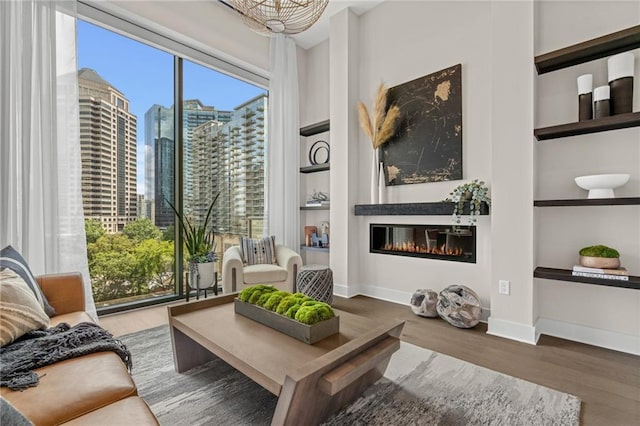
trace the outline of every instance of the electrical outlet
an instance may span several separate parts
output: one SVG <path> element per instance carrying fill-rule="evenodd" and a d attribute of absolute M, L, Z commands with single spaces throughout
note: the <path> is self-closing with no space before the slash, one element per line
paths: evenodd
<path fill-rule="evenodd" d="M 510 281 L 506 280 L 499 280 L 499 294 L 508 295 L 510 294 Z"/>

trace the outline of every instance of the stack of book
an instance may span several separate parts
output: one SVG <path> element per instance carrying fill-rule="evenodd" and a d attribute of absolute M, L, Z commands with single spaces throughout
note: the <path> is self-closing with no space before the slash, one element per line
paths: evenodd
<path fill-rule="evenodd" d="M 315 207 L 328 206 L 330 205 L 330 201 L 328 200 L 322 200 L 324 201 L 316 200 L 309 200 L 307 201 L 306 202 L 306 207 Z"/>
<path fill-rule="evenodd" d="M 629 275 L 627 269 L 622 267 L 614 269 L 605 269 L 585 267 L 577 265 L 573 266 L 572 276 L 576 276 L 607 279 L 627 281 L 629 280 Z"/>

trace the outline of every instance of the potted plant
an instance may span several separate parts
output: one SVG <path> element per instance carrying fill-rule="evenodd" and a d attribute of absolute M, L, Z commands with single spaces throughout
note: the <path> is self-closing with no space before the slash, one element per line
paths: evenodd
<path fill-rule="evenodd" d="M 579 260 L 581 266 L 595 268 L 612 269 L 616 269 L 620 267 L 619 252 L 615 249 L 602 245 L 596 245 L 594 246 L 584 247 L 579 252 L 580 257 Z"/>
<path fill-rule="evenodd" d="M 477 222 L 477 218 L 481 213 L 482 201 L 490 205 L 490 198 L 488 195 L 488 189 L 485 185 L 484 181 L 480 181 L 476 179 L 471 182 L 459 185 L 449 194 L 452 198 L 447 198 L 443 201 L 454 203 L 454 209 L 452 217 L 456 225 L 461 223 L 466 201 L 470 206 L 469 224 L 473 224 Z"/>
<path fill-rule="evenodd" d="M 215 294 L 217 295 L 217 285 L 215 273 L 215 263 L 216 259 L 215 248 L 215 234 L 209 225 L 213 208 L 220 194 L 220 191 L 214 198 L 208 209 L 204 222 L 199 225 L 193 225 L 187 217 L 183 217 L 169 200 L 164 198 L 174 212 L 182 226 L 185 247 L 187 251 L 188 255 L 189 286 L 194 289 L 199 290 L 213 285 Z"/>

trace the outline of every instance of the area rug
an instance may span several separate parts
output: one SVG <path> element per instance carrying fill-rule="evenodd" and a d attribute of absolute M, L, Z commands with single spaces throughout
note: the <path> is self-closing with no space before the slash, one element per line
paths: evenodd
<path fill-rule="evenodd" d="M 361 397 L 327 420 L 326 425 L 540 425 L 579 425 L 580 401 L 577 397 L 506 375 L 463 361 L 402 342 L 400 350 L 394 354 L 384 377 L 368 389 Z M 124 336 L 120 338 L 132 352 L 134 378 L 139 392 L 163 425 L 269 425 L 277 403 L 276 397 L 222 361 L 215 360 L 180 375 L 174 370 L 169 330 L 167 325 Z"/>

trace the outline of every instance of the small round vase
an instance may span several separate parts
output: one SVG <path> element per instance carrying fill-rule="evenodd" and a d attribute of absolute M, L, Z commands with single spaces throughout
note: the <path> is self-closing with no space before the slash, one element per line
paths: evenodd
<path fill-rule="evenodd" d="M 610 269 L 616 269 L 620 267 L 620 262 L 619 258 L 610 258 L 598 257 L 584 256 L 580 256 L 579 262 L 581 266 L 593 268 Z"/>

